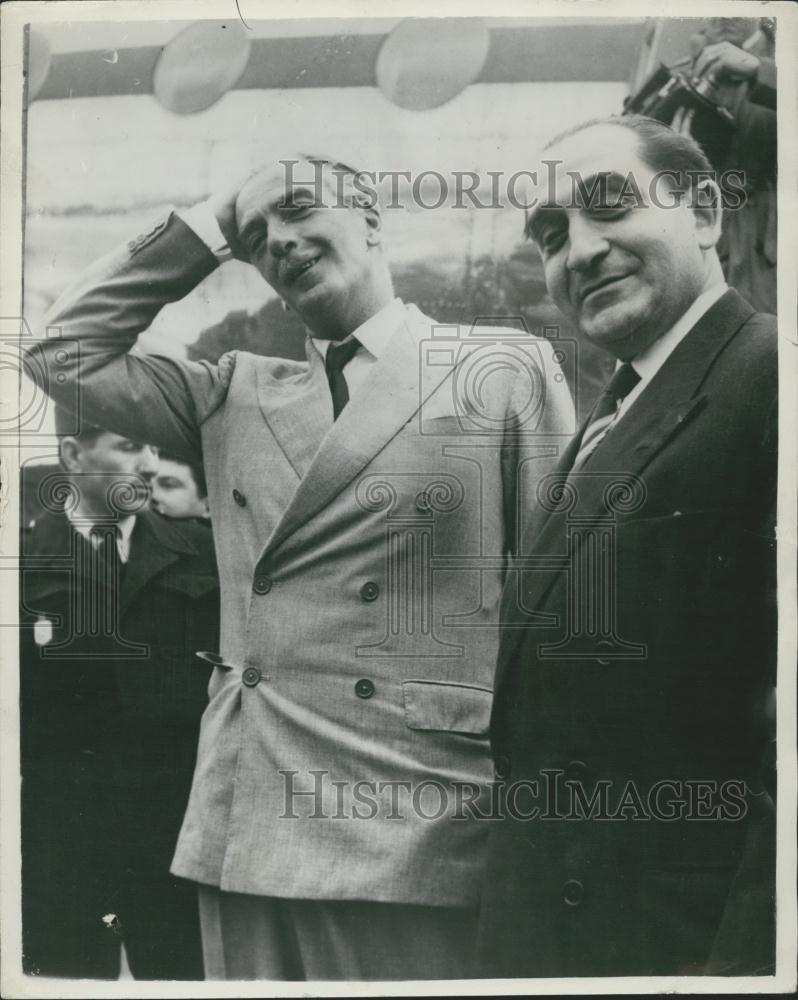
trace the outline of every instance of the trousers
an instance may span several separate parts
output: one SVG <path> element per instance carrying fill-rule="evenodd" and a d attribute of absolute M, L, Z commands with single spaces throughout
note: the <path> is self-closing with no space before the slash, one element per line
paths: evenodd
<path fill-rule="evenodd" d="M 199 886 L 199 900 L 206 979 L 303 981 L 308 980 L 411 980 L 464 978 L 472 955 L 476 924 L 476 910 L 360 901 L 337 901 L 286 899 L 224 892 L 213 887 Z"/>

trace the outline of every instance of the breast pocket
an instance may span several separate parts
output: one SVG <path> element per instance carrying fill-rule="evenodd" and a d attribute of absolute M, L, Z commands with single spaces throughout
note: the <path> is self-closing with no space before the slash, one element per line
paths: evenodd
<path fill-rule="evenodd" d="M 409 680 L 402 683 L 406 727 L 421 731 L 449 732 L 478 737 L 487 737 L 489 727 L 493 693 L 490 689 L 457 683 L 420 680 Z"/>

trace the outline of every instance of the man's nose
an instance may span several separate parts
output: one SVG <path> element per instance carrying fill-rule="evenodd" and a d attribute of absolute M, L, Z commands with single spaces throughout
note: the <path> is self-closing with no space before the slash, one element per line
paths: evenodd
<path fill-rule="evenodd" d="M 157 451 L 150 446 L 145 446 L 140 455 L 137 465 L 137 472 L 147 480 L 151 480 L 156 474 L 158 467 L 158 456 Z"/>
<path fill-rule="evenodd" d="M 277 222 L 270 225 L 269 234 L 269 252 L 274 258 L 279 259 L 284 257 L 296 247 L 296 241 L 292 237 L 290 231 L 286 225 Z"/>
<path fill-rule="evenodd" d="M 587 269 L 609 251 L 609 243 L 602 232 L 599 224 L 577 211 L 571 219 L 569 225 L 569 249 L 567 259 L 567 267 L 571 270 L 578 271 Z"/>

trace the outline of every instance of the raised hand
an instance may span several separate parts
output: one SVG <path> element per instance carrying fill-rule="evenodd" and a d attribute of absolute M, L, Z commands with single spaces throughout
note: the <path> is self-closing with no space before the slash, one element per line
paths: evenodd
<path fill-rule="evenodd" d="M 208 205 L 214 213 L 220 228 L 235 258 L 249 263 L 249 256 L 246 249 L 238 238 L 236 219 L 236 202 L 239 194 L 247 181 L 253 175 L 251 171 L 213 194 L 208 200 Z"/>
<path fill-rule="evenodd" d="M 699 77 L 709 74 L 716 78 L 728 77 L 751 78 L 755 76 L 759 68 L 759 59 L 750 53 L 728 41 L 723 41 L 718 43 L 705 46 L 698 56 L 693 70 L 694 76 Z"/>

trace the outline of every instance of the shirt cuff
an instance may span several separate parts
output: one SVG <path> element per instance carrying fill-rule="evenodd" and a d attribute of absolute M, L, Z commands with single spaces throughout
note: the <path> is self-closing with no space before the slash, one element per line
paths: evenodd
<path fill-rule="evenodd" d="M 195 233 L 206 245 L 220 263 L 231 259 L 233 254 L 220 228 L 217 219 L 206 201 L 196 205 L 186 210 L 182 210 L 176 213 Z"/>

